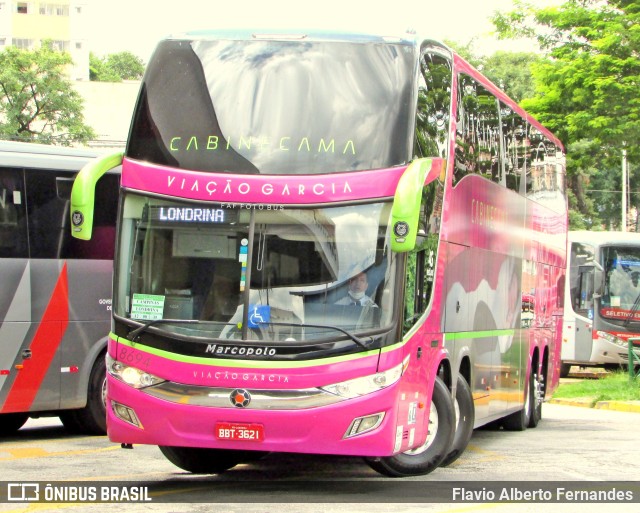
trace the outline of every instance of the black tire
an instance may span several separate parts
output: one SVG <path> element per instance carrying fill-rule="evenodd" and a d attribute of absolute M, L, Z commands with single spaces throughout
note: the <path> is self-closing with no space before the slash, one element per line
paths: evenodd
<path fill-rule="evenodd" d="M 165 446 L 159 446 L 160 451 L 171 463 L 184 470 L 196 474 L 219 474 L 241 463 L 255 460 L 260 458 L 265 453 L 258 451 L 239 451 L 215 449 L 183 447 Z"/>
<path fill-rule="evenodd" d="M 531 381 L 532 398 L 531 399 L 531 409 L 528 427 L 531 428 L 536 428 L 542 417 L 542 405 L 544 398 L 545 390 L 543 378 L 538 373 L 534 373 L 532 368 L 533 379 Z"/>
<path fill-rule="evenodd" d="M 448 466 L 460 457 L 465 450 L 472 436 L 475 417 L 475 411 L 472 393 L 468 383 L 463 376 L 458 375 L 454 407 L 454 411 L 456 415 L 455 432 L 453 440 L 449 452 L 439 466 Z"/>
<path fill-rule="evenodd" d="M 437 468 L 449 453 L 455 430 L 455 415 L 453 401 L 449 390 L 442 380 L 436 376 L 432 398 L 432 405 L 428 423 L 435 426 L 436 430 L 434 435 L 428 434 L 426 443 L 421 447 L 393 456 L 377 458 L 367 458 L 366 460 L 370 467 L 382 474 L 391 477 L 402 477 L 428 474 Z"/>
<path fill-rule="evenodd" d="M 7 413 L 5 414 L 0 414 L 0 436 L 5 436 L 13 434 L 21 428 L 25 424 L 29 417 L 28 413 Z"/>
<path fill-rule="evenodd" d="M 568 377 L 570 370 L 572 366 L 571 364 L 561 363 L 560 376 L 561 378 L 565 378 Z"/>
<path fill-rule="evenodd" d="M 525 382 L 524 401 L 524 405 L 522 409 L 509 415 L 503 419 L 502 424 L 505 430 L 514 431 L 525 431 L 531 422 L 534 398 L 534 383 L 533 383 L 535 376 L 533 367 L 532 367 L 529 374 L 529 379 Z"/>
<path fill-rule="evenodd" d="M 91 435 L 106 435 L 106 370 L 105 355 L 103 352 L 94 363 L 90 376 L 87 394 L 87 403 L 85 407 L 80 409 L 64 411 L 60 415 L 60 419 L 67 430 L 73 433 L 79 433 Z"/>

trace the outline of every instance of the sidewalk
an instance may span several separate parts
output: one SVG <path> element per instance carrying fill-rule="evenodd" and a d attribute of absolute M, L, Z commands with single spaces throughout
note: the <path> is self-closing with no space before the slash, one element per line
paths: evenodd
<path fill-rule="evenodd" d="M 574 398 L 570 399 L 560 398 L 553 398 L 547 401 L 549 404 L 556 404 L 572 406 L 620 411 L 627 412 L 640 413 L 640 401 L 599 401 L 594 404 L 594 400 L 591 398 Z"/>

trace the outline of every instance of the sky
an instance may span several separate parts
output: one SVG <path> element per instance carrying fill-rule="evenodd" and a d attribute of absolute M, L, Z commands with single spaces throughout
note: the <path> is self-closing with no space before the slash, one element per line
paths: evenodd
<path fill-rule="evenodd" d="M 101 56 L 122 51 L 130 51 L 147 62 L 157 41 L 168 35 L 188 30 L 242 27 L 249 28 L 324 28 L 335 30 L 371 31 L 398 34 L 410 28 L 436 39 L 445 39 L 466 43 L 476 38 L 475 50 L 480 53 L 492 53 L 498 49 L 519 50 L 525 48 L 508 42 L 497 42 L 490 34 L 494 27 L 488 19 L 496 10 L 507 11 L 513 7 L 513 0 L 386 0 L 317 0 L 311 3 L 300 0 L 181 0 L 166 2 L 155 0 L 86 0 L 87 34 L 91 51 Z M 547 4 L 554 0 L 531 0 L 537 4 Z"/>

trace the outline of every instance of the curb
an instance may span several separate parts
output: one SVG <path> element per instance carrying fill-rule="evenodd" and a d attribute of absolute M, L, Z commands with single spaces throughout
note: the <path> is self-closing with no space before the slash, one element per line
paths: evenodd
<path fill-rule="evenodd" d="M 594 408 L 628 412 L 640 413 L 640 401 L 600 401 L 595 404 Z"/>
<path fill-rule="evenodd" d="M 640 413 L 640 401 L 598 401 L 594 403 L 594 399 L 586 397 L 588 398 L 578 398 L 570 399 L 556 398 L 546 401 L 551 404 L 556 404 L 568 406 L 572 406 L 590 408 L 625 412 Z"/>

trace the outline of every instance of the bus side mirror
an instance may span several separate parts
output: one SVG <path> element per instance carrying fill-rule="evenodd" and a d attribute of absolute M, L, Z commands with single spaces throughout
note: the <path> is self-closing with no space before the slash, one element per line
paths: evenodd
<path fill-rule="evenodd" d="M 97 181 L 108 171 L 122 164 L 123 152 L 118 152 L 99 157 L 86 164 L 79 172 L 74 181 L 71 193 L 71 206 L 70 210 L 72 237 L 84 240 L 90 240 L 92 235 L 93 220 L 95 205 L 95 190 Z"/>
<path fill-rule="evenodd" d="M 593 298 L 596 299 L 602 297 L 603 293 L 604 279 L 604 269 L 599 265 L 594 268 L 594 287 Z"/>
<path fill-rule="evenodd" d="M 429 179 L 430 171 L 437 171 L 439 176 L 439 166 L 433 166 L 433 159 L 415 159 L 407 168 L 399 180 L 394 199 L 391 214 L 391 249 L 395 252 L 408 252 L 415 248 L 419 225 L 419 219 L 423 187 Z"/>

